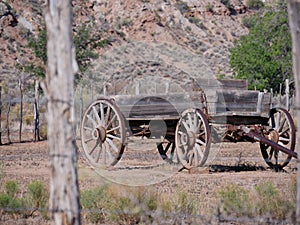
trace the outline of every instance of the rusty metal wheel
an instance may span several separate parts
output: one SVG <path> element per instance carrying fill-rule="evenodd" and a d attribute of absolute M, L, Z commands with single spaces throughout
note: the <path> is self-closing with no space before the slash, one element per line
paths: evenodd
<path fill-rule="evenodd" d="M 167 141 L 169 142 L 165 142 L 157 143 L 157 148 L 159 152 L 162 159 L 169 163 L 174 164 L 172 163 L 177 164 L 179 163 L 178 155 L 177 157 L 176 149 L 174 141 Z"/>
<path fill-rule="evenodd" d="M 209 126 L 208 121 L 205 114 L 199 109 L 188 109 L 182 113 L 180 120 L 178 121 L 175 133 L 175 143 L 177 152 L 179 159 L 182 164 L 186 169 L 190 169 L 194 167 L 203 166 L 208 156 L 209 151 L 210 147 L 210 130 Z"/>
<path fill-rule="evenodd" d="M 90 105 L 85 112 L 82 120 L 81 129 L 81 140 L 84 154 L 92 166 L 99 167 L 106 167 L 115 165 L 121 157 L 124 151 L 125 145 L 125 136 L 126 136 L 124 120 L 122 115 L 119 109 L 112 100 L 106 98 L 102 98 L 97 100 Z"/>
<path fill-rule="evenodd" d="M 268 139 L 293 151 L 294 151 L 295 147 L 295 126 L 291 116 L 288 111 L 282 108 L 273 108 L 270 112 L 269 124 L 268 129 L 264 134 Z M 291 156 L 268 145 L 261 143 L 260 146 L 261 152 L 266 163 L 271 167 L 275 169 L 281 169 L 287 165 L 291 161 Z"/>

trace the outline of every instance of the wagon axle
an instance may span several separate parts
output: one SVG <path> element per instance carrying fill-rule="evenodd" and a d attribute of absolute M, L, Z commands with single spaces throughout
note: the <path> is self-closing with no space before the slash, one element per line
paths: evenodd
<path fill-rule="evenodd" d="M 168 162 L 181 163 L 187 169 L 204 165 L 209 153 L 211 142 L 216 140 L 236 142 L 242 141 L 259 142 L 262 155 L 266 163 L 272 168 L 281 169 L 289 163 L 292 157 L 297 158 L 297 154 L 295 151 L 295 126 L 291 116 L 288 111 L 282 108 L 269 109 L 270 104 L 260 105 L 265 102 L 269 103 L 268 98 L 264 98 L 264 93 L 245 91 L 245 97 L 249 97 L 247 101 L 253 101 L 253 95 L 258 97 L 256 112 L 251 113 L 243 111 L 231 111 L 231 107 L 237 107 L 236 99 L 230 92 L 225 95 L 225 104 L 218 104 L 223 98 L 218 98 L 217 106 L 225 110 L 213 115 L 208 115 L 203 104 L 200 100 L 203 93 L 193 93 L 193 99 L 199 103 L 195 105 L 186 102 L 185 95 L 170 95 L 159 97 L 155 96 L 141 97 L 116 96 L 116 100 L 104 97 L 92 103 L 87 109 L 84 115 L 81 127 L 82 142 L 84 154 L 94 167 L 109 167 L 114 165 L 120 160 L 126 146 L 126 138 L 130 135 L 144 137 L 154 140 L 160 138 L 157 144 L 158 151 L 163 159 Z M 220 139 L 217 128 L 225 128 L 225 133 Z M 233 98 L 234 103 L 227 102 Z M 115 103 L 121 103 L 120 107 Z M 172 100 L 176 103 L 171 104 Z M 263 108 L 265 113 L 262 113 Z"/>

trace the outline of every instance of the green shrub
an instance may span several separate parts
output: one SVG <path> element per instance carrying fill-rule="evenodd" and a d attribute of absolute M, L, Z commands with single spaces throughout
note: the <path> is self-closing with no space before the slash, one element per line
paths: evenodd
<path fill-rule="evenodd" d="M 24 203 L 23 199 L 20 199 L 16 197 L 16 195 L 19 189 L 18 190 L 18 185 L 16 181 L 14 181 L 10 180 L 12 181 L 7 181 L 4 186 L 5 192 L 0 193 L 0 208 L 2 208 L 4 212 L 13 213 L 20 212 L 23 207 L 24 207 Z"/>
<path fill-rule="evenodd" d="M 49 195 L 47 190 L 44 185 L 41 181 L 36 180 L 36 181 L 31 182 L 27 187 L 28 192 L 26 196 L 27 203 L 27 207 L 29 207 L 39 209 L 45 209 L 48 199 Z"/>
<path fill-rule="evenodd" d="M 105 216 L 103 212 L 102 211 L 102 205 L 104 197 L 103 192 L 103 187 L 87 190 L 81 192 L 80 197 L 81 206 L 83 210 L 84 214 L 83 216 L 88 218 L 92 223 L 97 223 L 104 222 Z"/>
<path fill-rule="evenodd" d="M 247 3 L 247 5 L 250 9 L 257 10 L 263 7 L 264 7 L 264 3 L 260 0 L 248 0 Z"/>
<path fill-rule="evenodd" d="M 8 196 L 12 198 L 14 198 L 16 194 L 18 191 L 18 185 L 16 181 L 10 180 L 12 181 L 7 181 L 5 185 L 5 191 Z"/>
<path fill-rule="evenodd" d="M 11 200 L 11 198 L 8 194 L 4 193 L 0 193 L 0 208 L 4 209 L 7 208 L 7 207 L 9 204 Z"/>
<path fill-rule="evenodd" d="M 272 218 L 281 219 L 281 220 L 286 219 L 286 215 L 288 215 L 291 211 L 295 209 L 293 204 L 290 200 L 283 197 L 274 186 L 271 182 L 266 182 L 255 186 L 255 189 L 257 194 L 257 198 L 258 200 L 255 206 L 256 215 L 264 216 L 265 215 L 271 215 Z"/>
<path fill-rule="evenodd" d="M 189 12 L 190 11 L 190 7 L 188 6 L 186 2 L 179 0 L 177 0 L 176 3 L 175 7 L 182 13 L 180 14 L 185 14 Z"/>
<path fill-rule="evenodd" d="M 224 190 L 221 190 L 220 195 L 220 199 L 222 207 L 221 207 L 226 215 L 231 215 L 239 217 L 240 216 L 252 216 L 252 212 L 251 209 L 252 207 L 248 192 L 243 188 L 242 188 L 235 184 L 233 184 L 225 186 Z"/>

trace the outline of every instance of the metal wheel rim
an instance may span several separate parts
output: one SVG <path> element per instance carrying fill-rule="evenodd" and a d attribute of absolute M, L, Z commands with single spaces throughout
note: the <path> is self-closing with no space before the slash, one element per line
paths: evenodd
<path fill-rule="evenodd" d="M 208 156 L 210 145 L 210 131 L 208 122 L 205 115 L 201 110 L 197 109 L 191 109 L 183 112 L 181 117 L 177 124 L 175 134 L 175 141 L 177 154 L 181 163 L 186 169 L 190 169 L 196 167 L 203 166 Z"/>
<path fill-rule="evenodd" d="M 125 144 L 125 126 L 123 117 L 118 107 L 111 100 L 103 98 L 97 100 L 90 105 L 85 112 L 82 120 L 81 129 L 81 140 L 82 144 L 83 152 L 88 161 L 92 166 L 99 167 L 106 167 L 115 165 L 119 160 L 124 152 Z"/>

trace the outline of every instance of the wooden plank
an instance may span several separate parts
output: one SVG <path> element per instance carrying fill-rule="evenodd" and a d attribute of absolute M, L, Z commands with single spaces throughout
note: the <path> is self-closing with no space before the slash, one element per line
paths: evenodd
<path fill-rule="evenodd" d="M 224 89 L 229 90 L 227 89 L 242 90 L 248 90 L 248 85 L 246 80 L 225 79 L 209 79 L 200 78 L 196 79 L 196 81 L 199 86 L 206 91 L 206 90 L 210 89 L 221 90 L 219 89 Z"/>
<path fill-rule="evenodd" d="M 218 81 L 222 84 L 222 88 L 225 89 L 233 89 L 238 90 L 236 89 L 243 90 L 248 90 L 248 85 L 247 80 L 243 80 L 227 79 L 218 79 Z"/>

